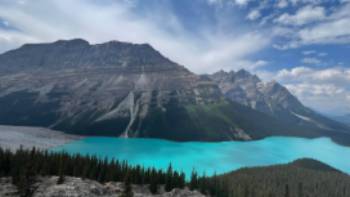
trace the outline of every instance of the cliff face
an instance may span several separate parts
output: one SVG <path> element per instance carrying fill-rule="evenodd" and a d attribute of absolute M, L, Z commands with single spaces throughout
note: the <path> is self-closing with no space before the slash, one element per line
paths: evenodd
<path fill-rule="evenodd" d="M 145 44 L 139 45 L 114 41 L 102 44 L 92 45 L 83 40 L 78 39 L 44 44 L 27 44 L 18 49 L 0 55 L 0 120 L 0 124 L 42 126 L 77 134 L 134 137 L 153 137 L 177 140 L 217 140 L 250 139 L 250 135 L 245 132 L 246 127 L 237 121 L 237 116 L 249 119 L 249 114 L 245 117 L 238 114 L 238 109 L 224 98 L 216 84 L 207 78 L 195 75 L 183 67 L 164 57 L 149 45 Z"/>
<path fill-rule="evenodd" d="M 258 78 L 243 71 L 235 73 L 234 82 L 229 74 L 221 73 L 211 76 L 201 76 L 194 74 L 182 66 L 168 59 L 147 44 L 134 44 L 114 41 L 93 45 L 81 39 L 63 40 L 52 43 L 36 44 L 27 44 L 19 48 L 0 55 L 0 124 L 34 126 L 44 127 L 76 134 L 110 136 L 159 138 L 182 141 L 211 141 L 259 139 L 267 136 L 280 135 L 311 137 L 328 136 L 347 140 L 346 128 L 314 113 L 300 104 L 285 88 L 275 83 L 262 86 Z"/>
<path fill-rule="evenodd" d="M 232 101 L 237 102 L 252 109 L 262 112 L 279 120 L 279 121 L 292 126 L 299 126 L 299 130 L 304 132 L 304 136 L 312 132 L 317 135 L 324 136 L 332 136 L 341 141 L 342 138 L 349 138 L 350 131 L 350 127 L 332 120 L 324 116 L 305 106 L 283 86 L 276 81 L 264 82 L 259 79 L 258 76 L 252 74 L 245 70 L 241 70 L 236 72 L 232 71 L 230 72 L 220 71 L 209 76 L 213 81 L 217 82 L 219 87 L 226 98 Z"/>
<path fill-rule="evenodd" d="M 47 177 L 43 178 L 38 178 L 34 186 L 35 188 L 33 195 L 33 197 L 112 197 L 121 196 L 124 189 L 124 184 L 112 182 L 104 184 L 101 184 L 95 181 L 85 179 L 83 180 L 80 178 L 66 177 L 64 183 L 60 184 L 57 184 L 58 177 Z M 196 191 L 191 191 L 187 189 L 175 189 L 169 192 L 162 190 L 157 194 L 152 194 L 148 189 L 147 185 L 142 186 L 140 185 L 133 185 L 132 190 L 135 197 L 203 197 L 205 196 Z M 17 194 L 17 188 L 11 184 L 11 180 L 7 178 L 0 178 L 0 196 L 19 197 Z"/>

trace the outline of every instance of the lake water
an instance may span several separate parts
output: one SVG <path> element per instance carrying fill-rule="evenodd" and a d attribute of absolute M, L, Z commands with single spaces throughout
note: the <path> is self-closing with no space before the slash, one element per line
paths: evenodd
<path fill-rule="evenodd" d="M 76 153 L 94 155 L 128 161 L 131 165 L 140 164 L 146 167 L 155 167 L 158 169 L 166 169 L 170 162 L 176 170 L 185 172 L 188 177 L 194 168 L 199 174 L 204 172 L 208 175 L 224 173 L 244 167 L 257 166 L 262 166 L 276 164 L 287 163 L 300 158 L 313 158 L 323 162 L 347 173 L 350 174 L 350 147 L 341 146 L 333 142 L 328 138 L 309 139 L 289 137 L 272 137 L 257 141 L 241 142 L 234 141 L 228 142 L 217 142 L 213 143 L 191 142 L 181 143 L 155 139 L 128 139 L 104 137 L 90 137 L 70 143 L 63 146 L 54 148 L 55 151 L 65 151 L 72 154 Z"/>

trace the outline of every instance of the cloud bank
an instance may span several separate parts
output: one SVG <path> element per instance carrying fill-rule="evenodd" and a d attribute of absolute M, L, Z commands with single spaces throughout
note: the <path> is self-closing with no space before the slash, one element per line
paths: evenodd
<path fill-rule="evenodd" d="M 117 40 L 138 43 L 149 43 L 171 59 L 184 65 L 196 73 L 211 72 L 221 69 L 233 69 L 244 68 L 253 69 L 258 63 L 249 59 L 250 55 L 262 49 L 269 43 L 269 39 L 260 33 L 252 31 L 248 31 L 238 34 L 234 32 L 227 34 L 218 30 L 214 32 L 209 29 L 204 27 L 198 31 L 195 35 L 180 22 L 176 14 L 165 6 L 159 7 L 154 7 L 153 13 L 146 13 L 141 16 L 134 10 L 131 1 L 106 1 L 104 5 L 96 2 L 98 1 L 84 0 L 56 0 L 48 1 L 44 0 L 28 1 L 23 0 L 19 1 L 8 1 L 0 6 L 0 18 L 16 29 L 11 30 L 7 29 L 0 29 L 0 50 L 2 51 L 17 47 L 22 44 L 28 42 L 43 42 L 54 41 L 58 39 L 83 38 L 88 40 L 93 43 L 103 42 L 111 40 Z M 243 5 L 244 1 L 241 0 L 236 2 Z"/>
<path fill-rule="evenodd" d="M 62 39 L 83 38 L 92 43 L 97 43 L 115 40 L 137 43 L 149 43 L 166 56 L 197 73 L 211 73 L 220 69 L 229 70 L 236 70 L 242 68 L 261 74 L 268 80 L 275 79 L 285 85 L 307 105 L 319 110 L 326 112 L 350 113 L 349 104 L 349 60 L 341 49 L 334 56 L 335 47 L 328 49 L 327 46 L 350 46 L 350 0 L 344 0 L 198 0 L 194 1 L 178 0 L 74 0 L 0 0 L 0 52 L 15 48 L 25 43 L 42 42 L 50 42 Z M 181 8 L 176 9 L 176 2 Z M 321 51 L 319 46 L 325 46 Z"/>
<path fill-rule="evenodd" d="M 344 114 L 350 112 L 350 68 L 341 67 L 337 67 L 321 69 L 317 69 L 308 67 L 301 66 L 299 67 L 295 67 L 291 69 L 282 69 L 276 72 L 269 72 L 259 73 L 266 79 L 270 79 L 272 78 L 282 83 L 307 106 L 311 107 L 327 114 Z"/>

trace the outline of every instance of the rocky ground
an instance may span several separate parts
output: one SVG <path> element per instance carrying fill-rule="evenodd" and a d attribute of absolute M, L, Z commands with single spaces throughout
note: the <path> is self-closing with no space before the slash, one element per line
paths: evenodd
<path fill-rule="evenodd" d="M 70 135 L 66 134 L 62 132 L 43 128 L 35 127 L 31 127 L 9 126 L 0 126 L 0 147 L 5 149 L 9 149 L 13 151 L 20 148 L 21 146 L 26 149 L 29 149 L 35 146 L 36 148 L 43 149 L 47 149 L 53 147 L 62 145 L 74 140 L 77 140 L 81 138 L 80 136 Z"/>
<path fill-rule="evenodd" d="M 123 183 L 118 183 L 112 182 L 101 184 L 95 181 L 85 179 L 69 177 L 65 177 L 65 180 L 63 184 L 57 184 L 58 177 L 48 177 L 44 178 L 37 178 L 37 183 L 33 186 L 36 188 L 33 197 L 112 197 L 116 197 L 121 196 L 123 189 Z M 153 195 L 149 190 L 147 185 L 142 186 L 136 185 L 132 186 L 134 197 L 205 197 L 205 196 L 196 191 L 191 191 L 187 189 L 175 189 L 170 192 L 166 192 L 161 188 L 158 194 Z M 0 178 L 0 197 L 19 197 L 17 193 L 17 188 L 11 184 L 11 180 L 8 178 Z"/>

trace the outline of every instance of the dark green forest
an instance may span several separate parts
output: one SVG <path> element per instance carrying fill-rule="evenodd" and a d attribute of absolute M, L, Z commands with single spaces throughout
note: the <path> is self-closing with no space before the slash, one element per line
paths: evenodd
<path fill-rule="evenodd" d="M 327 165 L 315 160 L 309 159 L 300 159 L 288 164 L 264 167 L 246 168 L 222 175 L 205 178 L 203 177 L 196 179 L 195 183 L 196 187 L 203 193 L 207 193 L 209 188 L 211 194 L 215 196 L 232 197 L 350 197 L 350 176 L 339 171 Z"/>
<path fill-rule="evenodd" d="M 17 186 L 19 195 L 25 197 L 30 197 L 35 189 L 33 186 L 38 176 L 59 176 L 57 184 L 63 184 L 66 176 L 79 177 L 94 180 L 103 183 L 112 181 L 117 182 L 124 182 L 125 186 L 123 196 L 127 197 L 132 196 L 131 184 L 143 185 L 147 185 L 152 193 L 157 193 L 162 185 L 166 191 L 170 191 L 175 188 L 182 188 L 187 187 L 192 190 L 197 190 L 206 195 L 221 197 L 350 197 L 350 176 L 342 173 L 337 170 L 317 161 L 309 159 L 298 160 L 290 164 L 265 167 L 247 168 L 221 175 L 215 175 L 211 177 L 207 177 L 204 175 L 198 175 L 194 170 L 190 178 L 190 181 L 186 182 L 184 173 L 175 171 L 170 164 L 166 171 L 158 170 L 151 168 L 145 168 L 141 166 L 132 166 L 124 161 L 101 159 L 94 156 L 71 155 L 63 152 L 56 152 L 40 151 L 35 149 L 29 150 L 20 149 L 16 152 L 0 149 L 0 177 L 11 177 L 13 184 Z"/>
<path fill-rule="evenodd" d="M 29 150 L 20 149 L 14 153 L 0 148 L 0 177 L 11 177 L 14 185 L 16 185 L 21 196 L 30 196 L 34 191 L 33 185 L 37 176 L 59 176 L 58 184 L 63 184 L 65 176 L 80 177 L 84 179 L 88 179 L 95 180 L 102 183 L 113 181 L 114 182 L 124 182 L 126 186 L 125 196 L 132 196 L 130 193 L 130 184 L 140 184 L 138 185 L 148 184 L 151 192 L 156 193 L 160 185 L 164 185 L 165 191 L 170 191 L 175 188 L 185 188 L 185 173 L 174 171 L 170 164 L 166 172 L 152 168 L 145 168 L 138 165 L 134 166 L 129 165 L 124 160 L 123 162 L 116 160 L 100 159 L 94 156 L 71 155 L 63 152 L 56 152 L 40 151 L 35 149 Z"/>

